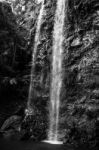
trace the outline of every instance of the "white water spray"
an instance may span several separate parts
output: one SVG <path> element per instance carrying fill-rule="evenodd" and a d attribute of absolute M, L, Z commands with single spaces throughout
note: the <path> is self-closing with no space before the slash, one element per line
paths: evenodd
<path fill-rule="evenodd" d="M 65 17 L 65 0 L 57 0 L 57 6 L 56 10 L 55 21 L 53 35 L 53 55 L 52 53 L 53 58 L 52 67 L 52 81 L 51 86 L 50 103 L 50 109 L 49 113 L 50 113 L 49 119 L 50 119 L 49 123 L 50 123 L 48 136 L 48 140 L 51 141 L 56 141 L 53 143 L 57 143 L 58 140 L 59 142 L 59 136 L 58 132 L 59 126 L 59 115 L 60 99 L 60 92 L 62 84 L 62 62 L 63 48 L 62 46 L 64 37 L 63 36 L 64 19 Z"/>
<path fill-rule="evenodd" d="M 35 42 L 34 49 L 32 57 L 32 62 L 31 75 L 30 82 L 29 95 L 28 99 L 27 108 L 28 115 L 33 113 L 33 108 L 31 108 L 31 104 L 32 102 L 31 101 L 33 97 L 32 96 L 34 85 L 34 78 L 33 77 L 35 65 L 35 61 L 37 52 L 37 48 L 39 43 L 40 31 L 42 20 L 44 9 L 44 0 L 42 0 L 42 2 L 40 12 L 38 16 L 37 25 L 35 36 Z"/>

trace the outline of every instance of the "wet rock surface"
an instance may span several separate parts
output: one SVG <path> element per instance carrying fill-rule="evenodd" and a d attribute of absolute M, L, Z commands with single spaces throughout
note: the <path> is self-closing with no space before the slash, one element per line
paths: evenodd
<path fill-rule="evenodd" d="M 61 111 L 63 121 L 64 120 L 66 119 L 66 123 L 67 129 L 69 128 L 66 133 L 66 143 L 68 143 L 70 139 L 72 141 L 71 142 L 86 143 L 93 147 L 98 144 L 99 137 L 98 133 L 98 129 L 96 125 L 99 121 L 98 122 L 99 113 L 99 109 L 98 88 L 99 88 L 98 84 L 99 60 L 98 62 L 99 56 L 99 43 L 96 41 L 99 41 L 99 35 L 98 37 L 99 32 L 98 28 L 95 28 L 96 21 L 98 17 L 97 10 L 99 9 L 98 5 L 99 5 L 98 1 L 92 1 L 88 2 L 88 1 L 79 2 L 75 1 L 75 6 L 73 11 L 71 1 L 69 1 L 69 12 L 74 11 L 74 14 L 72 14 L 68 21 L 69 21 L 69 28 L 68 37 L 66 40 L 68 40 L 68 44 L 64 52 L 67 48 L 68 54 L 67 52 L 68 56 L 65 58 L 64 63 L 64 76 L 63 89 L 64 93 L 63 94 L 63 98 L 62 102 L 64 103 L 62 107 L 65 111 Z M 69 35 L 70 33 L 70 35 L 73 38 L 69 38 Z M 74 21 L 74 24 L 74 25 L 70 22 Z M 74 20 L 71 18 L 76 18 Z M 70 29 L 72 26 L 72 30 Z M 89 10 L 90 7 L 90 12 Z"/>

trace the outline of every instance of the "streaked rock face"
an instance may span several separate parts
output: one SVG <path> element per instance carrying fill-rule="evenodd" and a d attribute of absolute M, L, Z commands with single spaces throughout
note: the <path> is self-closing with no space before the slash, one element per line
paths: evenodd
<path fill-rule="evenodd" d="M 99 34 L 98 24 L 99 20 L 99 14 L 97 10 L 99 10 L 98 1 L 93 1 L 89 3 L 87 2 L 89 1 L 78 3 L 80 2 L 75 1 L 75 8 L 73 11 L 73 5 L 71 1 L 69 1 L 69 5 L 68 9 L 70 13 L 72 10 L 71 17 L 67 17 L 68 23 L 69 33 L 67 29 L 68 35 L 69 36 L 65 39 L 68 41 L 68 45 L 66 47 L 67 52 L 64 53 L 68 54 L 67 58 L 65 55 L 64 64 L 64 81 L 63 88 L 65 91 L 63 94 L 63 100 L 64 106 L 62 106 L 62 110 L 64 107 L 64 111 L 62 111 L 62 119 L 64 120 L 65 116 L 67 118 L 66 122 L 67 126 L 72 126 L 74 123 L 74 128 L 78 130 L 82 133 L 86 130 L 86 135 L 84 136 L 91 134 L 95 141 L 95 122 L 99 122 L 97 121 L 99 109 L 99 98 L 98 94 L 99 86 L 99 54 L 99 43 L 98 45 L 99 38 L 98 34 Z"/>

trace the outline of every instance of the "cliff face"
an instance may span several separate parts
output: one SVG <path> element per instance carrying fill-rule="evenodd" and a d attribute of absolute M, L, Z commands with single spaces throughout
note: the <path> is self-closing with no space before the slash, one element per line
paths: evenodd
<path fill-rule="evenodd" d="M 98 46 L 99 34 L 99 23 L 98 25 L 99 17 L 99 3 L 95 0 L 85 1 L 67 0 L 66 3 L 66 13 L 64 29 L 64 41 L 63 46 L 64 50 L 63 59 L 63 84 L 61 92 L 60 121 L 60 128 L 67 136 L 65 139 L 68 141 L 68 136 L 70 141 L 71 142 L 75 141 L 75 139 L 82 143 L 91 143 L 95 144 L 98 140 L 96 138 L 96 134 L 98 130 L 99 118 L 99 104 L 98 106 L 99 100 L 98 77 L 99 68 L 98 67 L 98 60 L 99 54 L 98 50 L 99 44 Z M 51 76 L 50 71 L 51 73 L 52 55 L 52 37 L 54 21 L 56 2 L 54 1 L 47 1 L 45 4 L 45 10 L 41 27 L 40 43 L 38 46 L 36 62 L 35 69 L 35 91 L 33 99 L 33 103 L 35 103 L 37 110 L 44 114 L 45 114 L 48 101 L 49 101 L 50 86 Z M 44 108 L 45 105 L 45 110 Z"/>
<path fill-rule="evenodd" d="M 91 1 L 73 1 L 69 0 L 68 5 L 66 17 L 66 22 L 65 33 L 66 37 L 64 41 L 65 48 L 64 49 L 64 64 L 63 62 L 64 70 L 63 89 L 61 94 L 62 108 L 61 115 L 62 113 L 62 119 L 66 121 L 66 123 L 67 129 L 69 125 L 69 127 L 74 128 L 74 130 L 72 134 L 76 134 L 76 132 L 79 132 L 79 136 L 83 142 L 84 137 L 86 140 L 84 141 L 95 139 L 96 137 L 96 133 L 98 129 L 99 128 L 95 125 L 99 123 L 99 75 L 98 77 L 99 71 L 99 42 L 98 44 L 99 38 L 99 2 L 95 0 Z"/>

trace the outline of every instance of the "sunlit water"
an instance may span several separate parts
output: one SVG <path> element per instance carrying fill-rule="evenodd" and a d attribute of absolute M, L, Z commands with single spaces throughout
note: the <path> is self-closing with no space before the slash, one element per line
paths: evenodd
<path fill-rule="evenodd" d="M 52 144 L 55 144 L 58 145 L 56 144 L 60 145 L 64 143 L 62 141 L 58 141 L 52 140 L 54 141 L 49 140 L 45 140 L 41 142 Z"/>
<path fill-rule="evenodd" d="M 62 64 L 63 48 L 62 46 L 64 37 L 63 36 L 64 19 L 65 15 L 65 0 L 57 0 L 57 6 L 56 10 L 55 19 L 53 35 L 53 51 L 52 58 L 53 56 L 52 67 L 52 77 L 51 88 L 50 99 L 50 103 L 49 114 L 50 112 L 49 121 L 50 119 L 49 123 L 50 123 L 49 127 L 48 140 L 50 141 L 57 142 L 59 139 L 58 128 L 59 130 L 59 115 L 60 99 L 60 92 L 62 84 Z"/>
<path fill-rule="evenodd" d="M 40 32 L 42 21 L 43 14 L 44 10 L 44 0 L 42 0 L 42 3 L 39 15 L 38 14 L 37 26 L 35 36 L 35 43 L 33 51 L 32 60 L 31 76 L 30 83 L 29 94 L 27 106 L 28 108 L 27 107 L 28 111 L 27 110 L 28 114 L 32 114 L 33 112 L 32 113 L 33 109 L 31 106 L 31 105 L 33 97 L 32 98 L 33 93 L 32 95 L 33 91 L 34 85 L 34 78 L 33 77 L 35 65 L 37 50 L 39 42 Z"/>
<path fill-rule="evenodd" d="M 63 48 L 62 46 L 64 37 L 63 34 L 64 21 L 65 13 L 65 0 L 57 0 L 57 6 L 56 10 L 54 27 L 53 34 L 53 48 L 52 59 L 53 57 L 52 64 L 52 74 L 51 79 L 52 77 L 51 86 L 50 95 L 49 118 L 49 126 L 48 137 L 48 141 L 44 141 L 53 144 L 62 144 L 61 140 L 60 142 L 59 139 L 59 131 L 58 133 L 59 127 L 59 116 L 60 98 L 60 94 L 62 83 L 62 64 Z M 34 73 L 35 65 L 37 50 L 39 43 L 40 32 L 42 21 L 43 14 L 44 10 L 44 1 L 42 1 L 42 3 L 39 15 L 38 15 L 36 32 L 35 37 L 35 43 L 33 51 L 32 59 L 32 63 L 30 84 L 28 101 L 27 105 L 26 114 L 29 115 L 33 114 L 33 109 L 31 106 L 33 98 L 33 97 L 34 81 L 33 75 Z"/>

